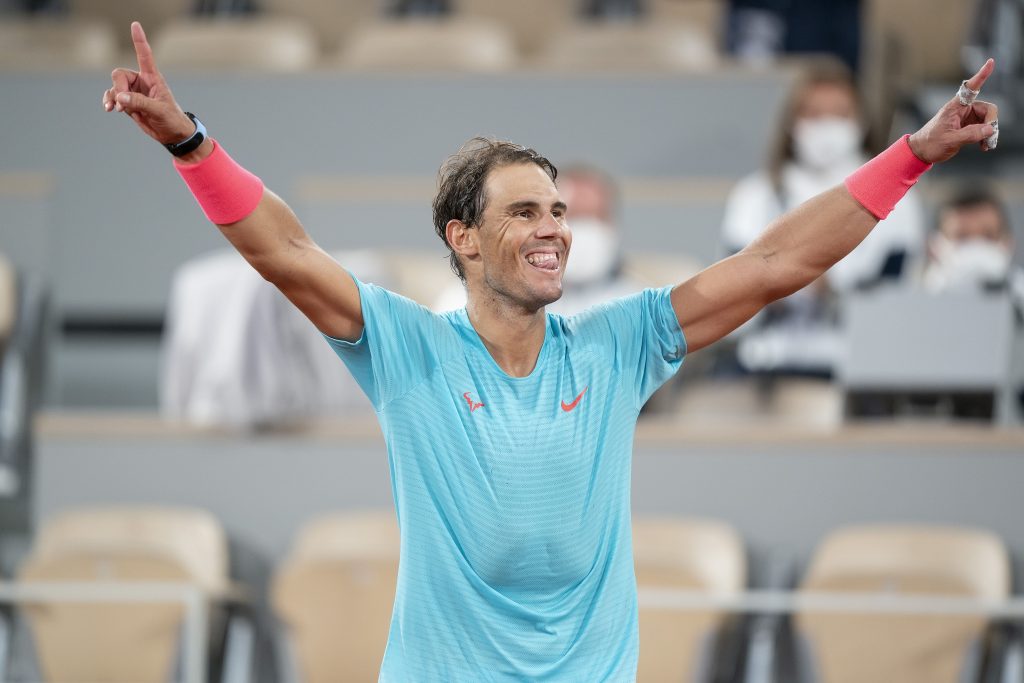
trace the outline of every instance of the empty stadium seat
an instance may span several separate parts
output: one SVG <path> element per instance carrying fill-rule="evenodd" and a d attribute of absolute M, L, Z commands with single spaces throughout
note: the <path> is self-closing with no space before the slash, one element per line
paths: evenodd
<path fill-rule="evenodd" d="M 489 72 L 501 71 L 516 66 L 518 58 L 512 36 L 496 23 L 473 19 L 430 19 L 425 18 L 374 22 L 358 28 L 340 54 L 340 66 L 358 70 L 395 70 Z"/>
<path fill-rule="evenodd" d="M 642 71 L 671 71 L 703 69 L 716 64 L 718 58 L 714 39 L 695 28 L 683 24 L 587 22 L 568 27 L 564 33 L 555 35 L 538 58 L 538 65 L 559 70 Z"/>
<path fill-rule="evenodd" d="M 644 518 L 635 516 L 633 520 L 633 540 L 635 567 L 638 589 L 668 588 L 707 592 L 719 595 L 735 594 L 745 589 L 746 583 L 746 560 L 741 537 L 728 525 L 718 521 L 672 518 Z M 640 656 L 637 679 L 641 683 L 660 683 L 664 681 L 692 682 L 702 675 L 709 663 L 716 634 L 725 622 L 726 614 L 712 611 L 674 611 L 645 608 L 642 604 L 639 615 L 640 629 Z"/>
<path fill-rule="evenodd" d="M 729 4 L 727 0 L 648 0 L 649 14 L 654 22 L 665 22 L 686 23 L 708 36 L 711 42 L 716 45 L 720 43 L 719 37 L 723 32 L 725 15 Z"/>
<path fill-rule="evenodd" d="M 575 20 L 574 15 L 578 9 L 578 2 L 551 2 L 551 0 L 519 0 L 512 2 L 505 0 L 453 0 L 455 12 L 460 16 L 485 20 L 499 24 L 513 35 L 519 49 L 523 54 L 532 55 L 556 36 Z"/>
<path fill-rule="evenodd" d="M 227 542 L 219 523 L 207 513 L 199 510 L 146 507 L 98 507 L 66 512 L 47 522 L 36 537 L 31 554 L 18 574 L 21 581 L 97 581 L 104 582 L 163 581 L 192 583 L 213 594 L 225 590 L 228 580 Z M 165 683 L 172 671 L 182 625 L 183 606 L 164 603 L 120 604 L 86 603 L 51 603 L 26 609 L 41 670 L 48 681 L 102 681 L 106 683 Z"/>
<path fill-rule="evenodd" d="M 804 378 L 775 378 L 770 380 L 754 377 L 700 380 L 689 382 L 683 387 L 674 410 L 680 420 L 688 425 L 718 428 L 741 422 L 749 426 L 760 426 L 801 430 L 831 430 L 840 426 L 843 418 L 843 394 L 840 387 L 828 380 Z"/>
<path fill-rule="evenodd" d="M 625 253 L 623 268 L 629 278 L 648 287 L 661 287 L 678 284 L 697 274 L 701 269 L 701 264 L 688 254 L 630 250 Z"/>
<path fill-rule="evenodd" d="M 444 292 L 457 282 L 457 277 L 452 270 L 446 253 L 435 249 L 407 250 L 380 249 L 374 252 L 375 257 L 379 258 L 387 273 L 394 278 L 394 291 L 423 305 L 429 307 L 435 304 Z"/>
<path fill-rule="evenodd" d="M 228 18 L 224 19 L 182 19 L 169 22 L 152 39 L 153 50 L 157 62 L 162 69 L 193 68 L 241 69 L 275 72 L 292 72 L 306 69 L 314 65 L 318 58 L 318 46 L 312 29 L 300 20 L 286 17 Z"/>
<path fill-rule="evenodd" d="M 334 683 L 342 680 L 353 683 L 377 681 L 387 639 L 397 580 L 400 541 L 395 512 L 389 511 L 329 515 L 310 522 L 300 533 L 287 560 L 275 578 L 272 599 L 275 610 L 285 624 L 301 679 L 307 683 Z"/>
<path fill-rule="evenodd" d="M 100 68 L 104 69 L 111 68 L 117 60 L 118 52 L 113 28 L 104 22 L 87 19 L 76 20 L 61 18 L 16 19 L 4 17 L 0 22 L 0 69 L 37 70 L 71 70 Z"/>
<path fill-rule="evenodd" d="M 264 10 L 275 15 L 296 17 L 307 23 L 316 33 L 319 41 L 324 50 L 332 52 L 336 50 L 341 42 L 352 33 L 353 29 L 372 20 L 379 13 L 382 3 L 378 0 L 303 0 L 299 3 L 292 0 L 265 0 L 259 4 Z"/>
<path fill-rule="evenodd" d="M 65 0 L 70 16 L 77 19 L 89 19 L 102 22 L 112 27 L 119 47 L 123 51 L 132 51 L 130 25 L 131 21 L 140 21 L 150 38 L 168 21 L 188 16 L 195 3 L 191 0 L 133 0 L 129 3 L 122 0 Z"/>
<path fill-rule="evenodd" d="M 869 594 L 956 597 L 992 600 L 1006 599 L 1010 589 L 1010 570 L 1007 550 L 999 538 L 987 531 L 954 527 L 881 525 L 852 527 L 832 533 L 818 548 L 799 590 Z M 804 612 L 795 616 L 799 633 L 805 638 L 814 680 L 823 683 L 862 683 L 866 681 L 897 681 L 901 683 L 956 683 L 971 666 L 970 650 L 982 638 L 987 622 L 983 617 L 967 615 L 883 615 Z"/>

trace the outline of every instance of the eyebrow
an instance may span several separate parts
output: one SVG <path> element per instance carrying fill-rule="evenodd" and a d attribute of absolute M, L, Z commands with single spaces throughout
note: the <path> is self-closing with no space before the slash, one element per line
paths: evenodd
<path fill-rule="evenodd" d="M 531 200 L 524 200 L 520 201 L 514 202 L 506 207 L 506 211 L 513 212 L 522 209 L 537 209 L 541 206 L 538 202 Z M 567 210 L 566 202 L 558 201 L 552 204 L 552 209 L 561 209 L 563 212 Z"/>

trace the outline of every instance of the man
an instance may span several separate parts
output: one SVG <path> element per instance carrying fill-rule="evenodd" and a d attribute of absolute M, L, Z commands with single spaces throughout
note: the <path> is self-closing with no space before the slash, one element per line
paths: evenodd
<path fill-rule="evenodd" d="M 1013 265 L 1014 241 L 1006 210 L 999 198 L 989 190 L 979 187 L 968 187 L 955 193 L 939 211 L 937 228 L 929 243 L 929 260 L 923 274 L 923 284 L 927 290 L 937 292 L 980 289 L 1008 289 L 1019 307 L 1024 311 L 1024 270 Z"/>
<path fill-rule="evenodd" d="M 401 561 L 392 623 L 380 677 L 382 681 L 626 681 L 634 679 L 638 649 L 636 590 L 631 551 L 629 491 L 632 434 L 641 407 L 654 390 L 677 370 L 687 350 L 697 350 L 726 335 L 768 303 L 813 281 L 860 242 L 931 162 L 948 160 L 964 145 L 992 140 L 996 107 L 972 99 L 994 67 L 991 59 L 961 90 L 965 104 L 954 98 L 923 129 L 899 142 L 838 186 L 787 214 L 744 250 L 678 285 L 619 299 L 569 319 L 546 313 L 545 306 L 559 299 L 572 240 L 553 165 L 533 150 L 507 142 L 476 141 L 444 164 L 433 208 L 435 229 L 448 247 L 453 268 L 465 282 L 469 300 L 465 309 L 438 315 L 379 287 L 358 282 L 313 242 L 287 206 L 208 138 L 197 119 L 181 111 L 155 64 L 141 25 L 132 27 L 139 71 L 115 70 L 102 102 L 107 111 L 124 111 L 148 134 L 177 156 L 176 166 L 205 212 L 241 254 L 310 318 L 346 363 L 376 407 L 385 437 L 401 534 Z"/>

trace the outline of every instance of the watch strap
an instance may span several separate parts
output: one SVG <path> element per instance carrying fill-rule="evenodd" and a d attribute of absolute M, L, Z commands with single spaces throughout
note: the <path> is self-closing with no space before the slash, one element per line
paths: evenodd
<path fill-rule="evenodd" d="M 207 137 L 207 132 L 205 127 L 201 121 L 191 112 L 184 112 L 195 125 L 196 131 L 189 137 L 177 143 L 170 143 L 164 144 L 165 148 L 173 155 L 177 157 L 181 157 L 197 149 L 204 141 Z"/>

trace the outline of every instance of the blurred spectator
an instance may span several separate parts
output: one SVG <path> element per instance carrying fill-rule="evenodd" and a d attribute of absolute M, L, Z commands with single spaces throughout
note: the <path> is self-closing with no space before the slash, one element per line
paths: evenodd
<path fill-rule="evenodd" d="M 169 299 L 166 331 L 163 339 L 160 396 L 161 413 L 165 418 L 204 427 L 252 430 L 285 427 L 316 418 L 368 414 L 372 408 L 350 374 L 338 367 L 337 358 L 311 323 L 233 250 L 218 250 L 185 262 L 175 274 Z M 371 252 L 338 252 L 338 259 L 353 265 L 353 270 L 368 281 L 390 284 L 386 269 Z"/>
<path fill-rule="evenodd" d="M 58 14 L 66 13 L 68 9 L 66 0 L 0 0 L 0 13 L 11 12 L 22 12 L 30 14 L 43 14 L 47 13 Z"/>
<path fill-rule="evenodd" d="M 549 311 L 563 315 L 573 315 L 593 305 L 640 291 L 644 285 L 634 281 L 623 272 L 623 260 L 619 222 L 619 190 L 613 178 L 599 168 L 583 165 L 574 165 L 559 170 L 558 189 L 568 208 L 566 218 L 572 232 L 570 254 L 563 281 L 563 294 L 560 299 L 547 307 Z M 460 282 L 443 293 L 434 306 L 435 310 L 449 310 L 464 306 L 466 302 L 465 290 Z"/>
<path fill-rule="evenodd" d="M 742 179 L 730 194 L 725 211 L 722 240 L 727 253 L 735 253 L 754 240 L 775 218 L 816 195 L 839 184 L 869 158 L 865 149 L 866 134 L 861 107 L 851 72 L 835 60 L 823 60 L 809 65 L 805 76 L 795 88 L 784 110 L 768 168 Z M 746 370 L 830 376 L 841 347 L 832 304 L 832 294 L 902 277 L 907 262 L 922 255 L 924 234 L 921 206 L 912 190 L 885 221 L 881 222 L 865 241 L 814 284 L 774 304 L 739 331 L 739 359 Z"/>
<path fill-rule="evenodd" d="M 253 14 L 257 12 L 260 8 L 256 0 L 196 0 L 193 6 L 193 13 L 200 16 L 237 15 Z"/>
<path fill-rule="evenodd" d="M 450 14 L 452 10 L 451 3 L 447 0 L 391 0 L 386 7 L 386 14 L 397 17 L 441 17 Z"/>
<path fill-rule="evenodd" d="M 610 20 L 637 19 L 644 15 L 646 7 L 642 0 L 583 0 L 581 15 L 587 19 Z"/>
<path fill-rule="evenodd" d="M 1014 243 L 1006 209 L 996 194 L 983 187 L 971 187 L 960 191 L 949 199 L 939 211 L 936 230 L 929 242 L 929 259 L 923 273 L 923 285 L 930 292 L 942 292 L 968 289 L 1009 290 L 1019 308 L 1024 306 L 1024 269 L 1013 264 Z"/>
<path fill-rule="evenodd" d="M 832 54 L 838 57 L 852 70 L 857 70 L 860 45 L 860 0 L 735 0 L 731 0 L 727 30 L 726 43 L 731 53 L 747 61 L 764 62 L 781 53 L 808 54 Z"/>

